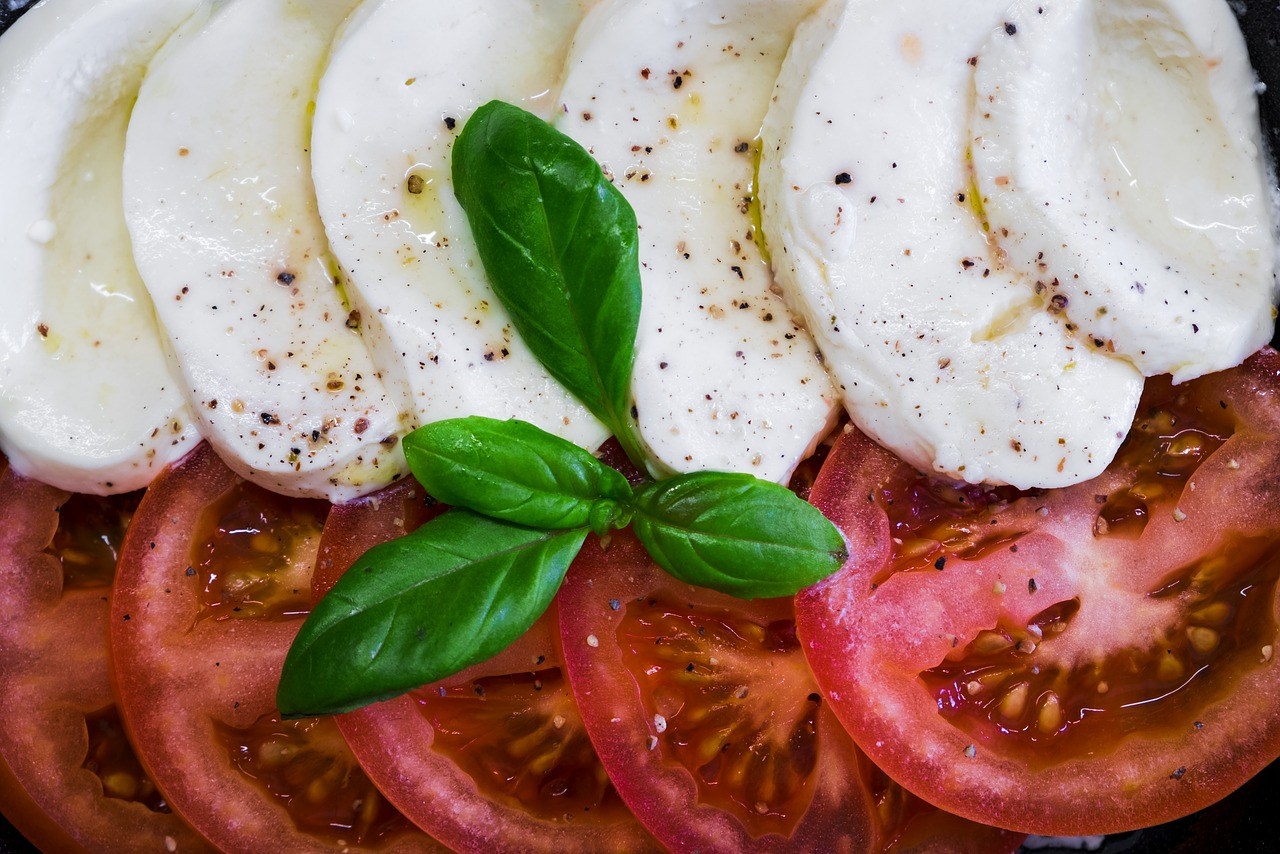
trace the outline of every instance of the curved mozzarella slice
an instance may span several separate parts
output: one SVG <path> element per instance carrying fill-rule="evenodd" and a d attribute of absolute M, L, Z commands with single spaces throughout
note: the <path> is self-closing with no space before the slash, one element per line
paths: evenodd
<path fill-rule="evenodd" d="M 773 292 L 769 268 L 755 242 L 750 206 L 755 144 L 778 71 L 797 23 L 813 6 L 757 0 L 611 0 L 592 10 L 574 41 L 561 98 L 564 108 L 558 126 L 593 152 L 635 209 L 640 227 L 644 296 L 633 385 L 642 439 L 658 462 L 673 470 L 742 470 L 770 480 L 785 480 L 828 428 L 838 400 L 808 334 L 792 322 L 782 298 Z"/>
<path fill-rule="evenodd" d="M 1270 210 L 1272 202 L 1263 163 L 1253 72 L 1234 16 L 1223 0 L 1038 0 L 1015 3 L 978 53 L 973 165 L 993 232 L 1012 263 L 1042 284 L 1097 345 L 1128 357 L 1146 374 L 1172 373 L 1178 382 L 1236 365 L 1269 341 L 1272 333 L 1276 248 Z"/>
<path fill-rule="evenodd" d="M 358 331 L 359 316 L 344 303 L 342 283 L 335 280 L 309 177 L 307 153 L 316 76 L 335 29 L 354 5 L 354 0 L 322 0 L 302 8 L 290 0 L 236 0 L 221 6 L 201 28 L 184 30 L 164 48 L 144 82 L 129 130 L 125 169 L 126 206 L 138 264 L 183 369 L 193 407 L 214 449 L 242 476 L 279 492 L 341 501 L 381 486 L 405 471 L 397 437 L 407 426 L 397 401 L 388 395 Z"/>
<path fill-rule="evenodd" d="M 60 0 L 33 8 L 0 39 L 0 261 L 6 281 L 7 308 L 0 316 L 0 446 L 22 473 L 69 491 L 104 494 L 143 488 L 163 466 L 183 455 L 198 440 L 178 384 L 164 353 L 148 296 L 133 264 L 120 201 L 121 167 L 129 111 L 151 55 L 199 3 L 195 0 Z"/>
<path fill-rule="evenodd" d="M 801 307 L 858 426 L 916 466 L 973 481 L 1003 482 L 1023 487 L 1064 485 L 1094 476 L 1111 460 L 1129 426 L 1143 383 L 1131 365 L 1078 344 L 1034 294 L 1031 282 L 1002 269 L 972 204 L 966 149 L 971 68 L 968 61 L 1002 17 L 1008 0 L 975 0 L 941 9 L 931 0 L 896 0 L 889 15 L 883 2 L 834 0 L 798 29 L 765 124 L 761 184 L 764 222 L 780 280 Z"/>
<path fill-rule="evenodd" d="M 608 435 L 604 428 L 543 369 L 514 333 L 506 313 L 485 279 L 467 221 L 454 196 L 450 176 L 450 150 L 455 135 L 473 109 L 496 97 L 548 115 L 570 35 L 583 10 L 578 0 L 488 0 L 469 4 L 446 0 L 385 0 L 364 6 L 337 40 L 321 83 L 313 135 L 313 171 L 322 214 L 334 251 L 353 281 L 351 296 L 360 306 L 377 359 L 411 397 L 419 423 L 470 415 L 525 419 L 593 450 Z"/>

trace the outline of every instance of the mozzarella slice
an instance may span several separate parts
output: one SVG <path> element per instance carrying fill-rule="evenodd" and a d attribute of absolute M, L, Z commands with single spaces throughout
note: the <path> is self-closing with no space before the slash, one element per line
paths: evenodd
<path fill-rule="evenodd" d="M 468 415 L 524 419 L 593 450 L 608 436 L 603 427 L 545 371 L 514 333 L 507 314 L 487 283 L 464 215 L 453 194 L 450 172 L 451 144 L 472 110 L 496 97 L 548 116 L 570 35 L 584 8 L 577 0 L 486 0 L 470 4 L 441 0 L 382 0 L 363 7 L 337 40 L 320 85 L 313 139 L 313 172 L 322 215 L 335 253 L 353 282 L 349 294 L 360 309 L 378 360 L 410 399 L 419 424 Z"/>
<path fill-rule="evenodd" d="M 120 167 L 129 112 L 149 59 L 169 35 L 200 4 L 195 0 L 59 0 L 33 8 L 0 39 L 0 246 L 0 266 L 4 267 L 6 306 L 0 317 L 0 447 L 20 472 L 68 491 L 102 494 L 129 491 L 145 486 L 161 468 L 185 454 L 199 438 L 163 349 L 150 302 L 133 263 L 120 200 Z"/>
<path fill-rule="evenodd" d="M 783 68 L 763 132 L 761 179 L 763 218 L 779 280 L 804 313 L 857 425 L 916 467 L 971 481 L 1004 482 L 1020 487 L 1056 487 L 1093 477 L 1111 460 L 1130 424 L 1143 383 L 1133 366 L 1076 342 L 1058 318 L 1045 311 L 1030 279 L 1003 268 L 974 207 L 966 153 L 973 68 L 968 61 L 1004 16 L 1008 0 L 977 0 L 943 8 L 930 0 L 854 0 L 833 0 L 800 27 Z"/>
<path fill-rule="evenodd" d="M 756 243 L 751 208 L 756 138 L 794 28 L 813 5 L 752 0 L 610 0 L 594 8 L 581 27 L 570 54 L 558 126 L 589 149 L 635 209 L 640 227 L 643 298 L 633 385 L 641 436 L 656 462 L 672 470 L 741 470 L 772 480 L 785 480 L 828 429 L 838 400 L 808 334 L 793 322 Z"/>
<path fill-rule="evenodd" d="M 1223 0 L 1038 0 L 1015 3 L 977 52 L 977 96 L 973 122 L 974 166 L 994 236 L 1011 261 L 1053 296 L 1095 345 L 1127 356 L 1147 375 L 1172 373 L 1176 382 L 1235 366 L 1271 339 L 1276 253 L 1268 178 L 1264 170 L 1253 71 L 1234 15 Z"/>
<path fill-rule="evenodd" d="M 162 51 L 144 82 L 129 130 L 125 166 L 126 209 L 137 261 L 181 365 L 191 403 L 211 444 L 237 473 L 267 488 L 287 494 L 344 500 L 380 487 L 406 471 L 397 439 L 409 426 L 398 401 L 388 393 L 358 331 L 362 316 L 345 302 L 315 206 L 308 157 L 312 102 L 318 71 L 337 26 L 354 6 L 354 0 L 323 0 L 300 7 L 290 0 L 234 0 L 221 6 L 202 26 L 181 32 Z"/>

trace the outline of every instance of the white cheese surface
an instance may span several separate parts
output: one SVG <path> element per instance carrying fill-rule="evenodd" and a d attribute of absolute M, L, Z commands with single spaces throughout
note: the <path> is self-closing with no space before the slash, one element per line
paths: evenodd
<path fill-rule="evenodd" d="M 411 403 L 417 424 L 470 415 L 523 419 L 593 450 L 608 436 L 606 429 L 544 370 L 519 338 L 485 277 L 465 216 L 454 195 L 450 176 L 452 143 L 471 112 L 491 99 L 503 99 L 548 117 L 571 34 L 585 8 L 575 0 L 486 0 L 469 4 L 436 0 L 372 0 L 359 10 L 336 41 L 319 89 L 313 138 L 313 173 L 321 211 L 334 252 L 351 279 L 350 296 L 361 311 L 377 360 Z"/>
<path fill-rule="evenodd" d="M 639 225 L 643 296 L 633 387 L 641 438 L 659 467 L 677 471 L 712 470 L 741 471 L 783 482 L 829 428 L 838 400 L 808 333 L 794 323 L 755 240 L 751 205 L 757 135 L 794 28 L 813 4 L 736 0 L 610 0 L 594 8 L 580 28 L 570 52 L 557 126 L 589 149 L 635 209 Z"/>
<path fill-rule="evenodd" d="M 344 284 L 336 279 L 310 181 L 309 145 L 314 92 L 332 36 L 356 0 L 235 0 L 219 6 L 202 26 L 185 28 L 165 46 L 145 79 L 129 128 L 125 164 L 125 203 L 137 261 L 182 370 L 190 402 L 208 440 L 235 472 L 276 492 L 342 501 L 377 489 L 406 471 L 398 437 L 409 428 L 407 413 L 386 387 L 359 333 L 364 318 L 345 302 Z"/>
<path fill-rule="evenodd" d="M 170 34 L 200 4 L 194 0 L 56 0 L 31 9 L 0 40 L 0 262 L 5 280 L 6 306 L 0 317 L 0 446 L 19 472 L 69 491 L 104 495 L 145 487 L 161 468 L 185 454 L 198 440 L 179 383 L 166 358 L 148 295 L 134 266 L 121 203 L 121 161 L 129 112 L 150 58 Z"/>
<path fill-rule="evenodd" d="M 927 0 L 832 0 L 801 26 L 783 68 L 763 133 L 761 184 L 764 224 L 779 279 L 805 316 L 857 426 L 920 469 L 975 482 L 986 481 L 1025 487 L 1061 486 L 1095 476 L 1109 463 L 1128 429 L 1142 386 L 1142 376 L 1130 365 L 1074 338 L 1061 315 L 1049 312 L 1030 278 L 1005 267 L 973 203 L 968 147 L 974 67 L 968 61 L 1004 21 L 1009 0 L 979 0 L 945 8 Z"/>
<path fill-rule="evenodd" d="M 976 53 L 976 98 L 972 143 L 978 184 L 995 239 L 1012 264 L 1058 301 L 1089 343 L 1130 359 L 1147 375 L 1172 373 L 1177 382 L 1235 366 L 1270 340 L 1273 329 L 1276 248 L 1269 183 L 1262 154 L 1254 74 L 1235 18 L 1225 0 L 1025 0 L 1013 3 Z"/>

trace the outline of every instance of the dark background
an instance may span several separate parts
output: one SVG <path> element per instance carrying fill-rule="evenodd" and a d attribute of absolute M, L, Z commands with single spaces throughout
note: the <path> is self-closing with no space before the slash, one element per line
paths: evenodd
<path fill-rule="evenodd" d="M 1215 805 L 1178 821 L 1153 828 L 1110 837 L 1102 850 L 1107 854 L 1166 854 L 1207 854 L 1211 852 L 1259 852 L 1280 851 L 1280 761 L 1265 770 L 1232 795 Z M 1280 2 L 1230 2 L 1241 22 L 1254 65 L 1267 89 L 1260 97 L 1263 121 L 1272 151 L 1280 151 Z M 33 850 L 0 815 L 0 854 L 27 854 Z M 0 0 L 0 34 L 4 31 L 34 0 Z M 20 709 L 3 709 L 2 714 L 22 714 Z"/>

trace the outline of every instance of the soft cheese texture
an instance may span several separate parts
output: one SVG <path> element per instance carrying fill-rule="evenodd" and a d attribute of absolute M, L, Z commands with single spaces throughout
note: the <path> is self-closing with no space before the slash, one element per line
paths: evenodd
<path fill-rule="evenodd" d="M 378 362 L 410 400 L 417 423 L 473 415 L 526 420 L 593 450 L 609 435 L 601 424 L 548 375 L 516 335 L 507 314 L 487 283 L 465 215 L 454 196 L 450 174 L 452 142 L 472 110 L 492 99 L 502 99 L 549 117 L 568 42 L 584 8 L 577 0 L 486 0 L 474 4 L 439 0 L 375 0 L 360 8 L 337 41 L 320 85 L 313 137 L 313 172 L 321 210 L 335 254 L 353 281 L 349 294 L 361 312 Z"/>
<path fill-rule="evenodd" d="M 176 377 L 166 360 L 148 296 L 134 266 L 121 203 L 121 162 L 128 116 L 149 59 L 171 33 L 199 4 L 193 0 L 58 0 L 33 8 L 0 39 L 0 264 L 5 281 L 6 306 L 0 317 L 0 447 L 20 472 L 72 492 L 106 494 L 144 487 L 162 467 L 183 455 L 198 440 Z"/>
<path fill-rule="evenodd" d="M 808 334 L 793 322 L 755 239 L 751 205 L 756 137 L 795 26 L 813 5 L 752 0 L 610 0 L 594 8 L 578 31 L 568 62 L 557 126 L 589 149 L 635 209 L 640 229 L 643 300 L 633 384 L 641 438 L 658 465 L 675 471 L 710 470 L 740 471 L 783 482 L 828 429 L 838 400 Z"/>
<path fill-rule="evenodd" d="M 384 386 L 360 334 L 363 318 L 344 301 L 343 284 L 336 277 L 316 208 L 309 170 L 310 121 L 317 78 L 335 30 L 355 4 L 354 0 L 230 0 L 200 27 L 183 28 L 158 56 L 143 85 L 129 130 L 125 162 L 125 202 L 138 264 L 182 370 L 191 404 L 209 441 L 233 470 L 262 486 L 283 493 L 341 501 L 377 489 L 406 471 L 397 437 L 409 428 L 407 414 Z"/>
<path fill-rule="evenodd" d="M 1038 0 L 1014 3 L 978 51 L 972 140 L 975 172 L 993 235 L 1012 263 L 1057 300 L 1094 346 L 1124 355 L 1148 375 L 1171 373 L 1178 382 L 1234 366 L 1271 340 L 1276 251 L 1268 180 L 1262 155 L 1254 76 L 1234 14 L 1223 0 Z"/>
<path fill-rule="evenodd" d="M 969 61 L 1005 19 L 1009 0 L 980 0 L 943 8 L 927 0 L 884 2 L 833 0 L 800 27 L 781 74 L 763 133 L 761 176 L 763 219 L 778 277 L 805 315 L 857 425 L 918 468 L 972 481 L 1004 482 L 1021 487 L 1064 485 L 1094 476 L 1110 461 L 1128 429 L 1143 384 L 1133 366 L 1075 339 L 1062 316 L 1047 310 L 1031 279 L 1005 266 L 974 205 L 968 143 L 974 68 Z"/>

